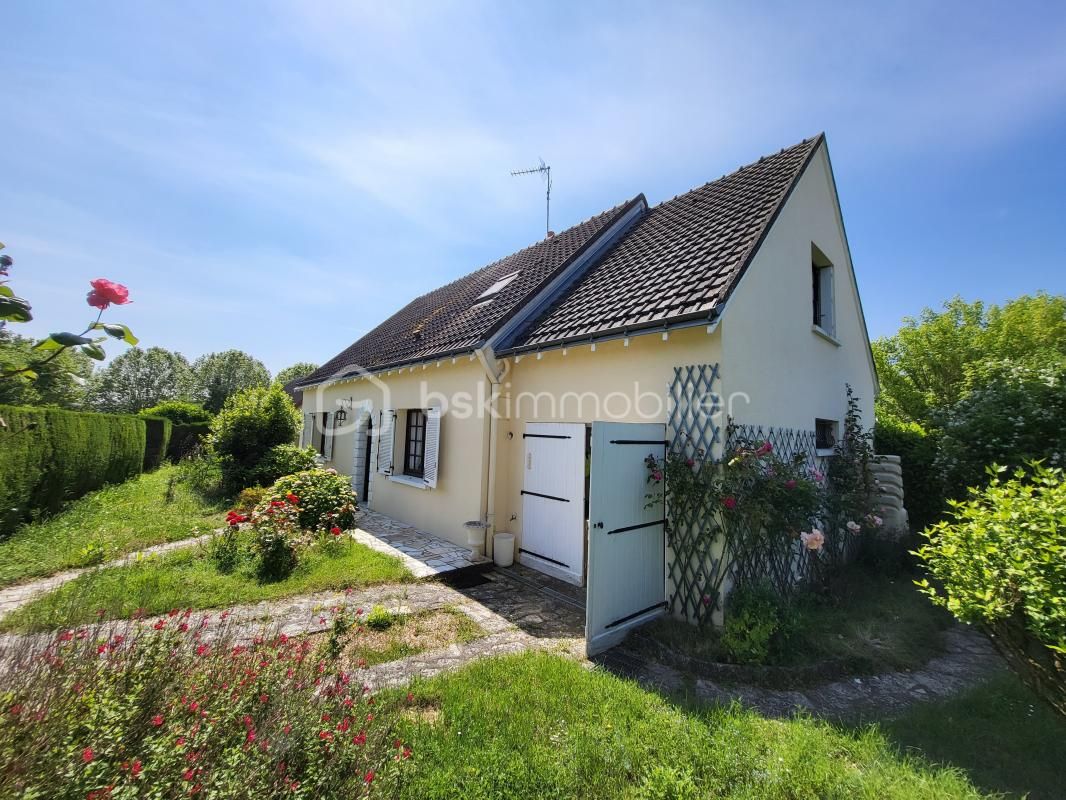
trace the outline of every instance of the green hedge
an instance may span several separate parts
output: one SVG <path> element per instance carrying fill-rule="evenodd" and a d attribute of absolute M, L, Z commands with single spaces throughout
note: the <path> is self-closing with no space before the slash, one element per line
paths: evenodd
<path fill-rule="evenodd" d="M 0 415 L 7 427 L 0 427 L 0 536 L 7 536 L 21 523 L 37 512 L 54 513 L 64 504 L 106 484 L 123 482 L 141 471 L 145 457 L 146 429 L 144 420 L 131 416 L 66 411 L 58 409 L 0 406 Z"/>
<path fill-rule="evenodd" d="M 195 449 L 210 431 L 210 423 L 198 423 L 182 424 L 174 423 L 172 426 L 170 439 L 166 454 L 167 458 L 173 462 L 177 462 Z"/>
<path fill-rule="evenodd" d="M 876 453 L 900 456 L 904 491 L 904 504 L 908 511 L 911 528 L 918 532 L 942 517 L 946 507 L 945 492 L 942 477 L 935 465 L 938 448 L 937 436 L 927 432 L 916 423 L 902 422 L 892 419 L 878 419 L 874 429 L 874 444 Z"/>
<path fill-rule="evenodd" d="M 157 469 L 163 463 L 172 434 L 172 422 L 168 419 L 160 417 L 142 417 L 146 425 L 146 443 L 143 468 L 146 472 Z"/>

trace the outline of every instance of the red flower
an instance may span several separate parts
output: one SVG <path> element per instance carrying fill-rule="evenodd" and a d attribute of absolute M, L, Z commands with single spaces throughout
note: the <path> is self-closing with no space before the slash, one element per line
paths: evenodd
<path fill-rule="evenodd" d="M 332 741 L 334 737 L 333 736 L 332 732 L 323 730 L 324 731 L 320 731 L 319 736 L 320 740 L 327 741 Z"/>
<path fill-rule="evenodd" d="M 360 746 L 365 745 L 367 737 L 365 731 L 361 731 L 360 733 L 353 737 L 352 741 L 354 745 L 355 744 Z"/>
<path fill-rule="evenodd" d="M 722 504 L 726 509 L 731 510 L 735 509 L 737 502 L 736 498 L 732 496 L 728 496 L 722 499 Z"/>
<path fill-rule="evenodd" d="M 330 530 L 330 533 L 335 536 L 341 536 L 342 532 L 341 528 L 337 526 L 333 526 Z"/>
<path fill-rule="evenodd" d="M 189 768 L 184 771 L 182 776 L 184 781 L 191 782 L 195 777 L 195 771 L 191 768 Z"/>
<path fill-rule="evenodd" d="M 227 513 L 226 521 L 231 527 L 235 527 L 240 524 L 247 521 L 248 517 L 235 511 L 231 511 Z"/>
<path fill-rule="evenodd" d="M 152 626 L 156 630 L 162 630 L 166 625 L 165 619 L 161 618 Z"/>
<path fill-rule="evenodd" d="M 286 498 L 290 503 L 295 504 L 299 504 L 299 497 L 291 492 L 286 495 Z"/>
<path fill-rule="evenodd" d="M 792 479 L 788 479 L 784 484 L 786 488 L 791 490 L 796 488 L 797 484 L 796 480 Z"/>
<path fill-rule="evenodd" d="M 156 714 L 151 720 L 151 724 L 156 727 L 162 726 L 164 722 L 164 718 L 161 714 Z"/>
<path fill-rule="evenodd" d="M 17 716 L 21 713 L 22 709 L 21 704 L 14 704 L 10 709 L 10 713 L 15 716 Z"/>
<path fill-rule="evenodd" d="M 365 774 L 364 778 L 364 782 L 368 785 L 370 785 L 374 779 L 375 773 L 372 769 Z"/>
<path fill-rule="evenodd" d="M 92 289 L 87 295 L 87 301 L 90 306 L 103 310 L 107 309 L 112 304 L 122 305 L 129 303 L 127 287 L 103 278 L 99 278 L 90 282 Z"/>
<path fill-rule="evenodd" d="M 260 702 L 264 704 L 268 702 L 269 698 L 267 694 L 261 694 L 259 698 Z"/>
<path fill-rule="evenodd" d="M 82 752 L 82 759 L 84 763 L 89 763 L 93 761 L 94 757 L 94 750 L 90 747 L 85 747 Z"/>

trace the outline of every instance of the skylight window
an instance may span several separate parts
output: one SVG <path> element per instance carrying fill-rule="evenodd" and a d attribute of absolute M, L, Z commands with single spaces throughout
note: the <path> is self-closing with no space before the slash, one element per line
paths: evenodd
<path fill-rule="evenodd" d="M 475 303 L 480 303 L 490 299 L 498 294 L 518 276 L 519 270 L 503 277 L 493 284 L 476 298 Z"/>

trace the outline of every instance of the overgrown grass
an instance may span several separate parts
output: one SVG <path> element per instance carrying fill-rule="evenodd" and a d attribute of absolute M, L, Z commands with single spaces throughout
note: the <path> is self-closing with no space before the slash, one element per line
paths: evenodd
<path fill-rule="evenodd" d="M 127 482 L 102 489 L 73 502 L 66 510 L 52 518 L 24 526 L 0 544 L 0 585 L 5 585 L 75 567 L 89 566 L 151 545 L 184 539 L 206 533 L 224 524 L 221 505 L 208 503 L 181 483 L 175 482 L 170 493 L 171 481 L 177 474 L 177 467 L 164 467 L 154 472 L 141 475 Z"/>
<path fill-rule="evenodd" d="M 917 590 L 908 574 L 889 577 L 856 566 L 837 580 L 831 594 L 807 596 L 797 605 L 791 631 L 773 663 L 784 666 L 805 666 L 827 661 L 839 662 L 845 670 L 858 674 L 917 668 L 941 651 L 943 634 L 952 621 L 950 615 L 934 606 Z M 663 619 L 638 631 L 629 639 L 632 646 L 653 657 L 663 655 L 660 647 L 707 662 L 725 662 L 730 659 L 715 629 L 695 632 L 689 624 L 672 619 Z"/>
<path fill-rule="evenodd" d="M 279 598 L 318 591 L 408 580 L 412 577 L 398 559 L 373 550 L 353 541 L 349 546 L 323 551 L 315 548 L 305 553 L 291 575 L 278 582 L 260 582 L 249 570 L 221 574 L 202 547 L 144 559 L 131 565 L 92 571 L 31 602 L 0 621 L 0 628 L 7 630 L 43 630 L 95 621 L 101 609 L 107 618 L 128 618 L 141 610 L 148 615 L 162 613 L 174 608 L 207 609 Z"/>
<path fill-rule="evenodd" d="M 1057 716 L 1013 675 L 1005 674 L 946 701 L 919 705 L 900 718 L 882 723 L 883 732 L 905 752 L 919 752 L 932 761 L 956 766 L 965 770 L 974 783 L 986 790 L 1020 796 L 1028 792 L 1030 800 L 1057 800 L 1066 794 L 1066 721 Z"/>
<path fill-rule="evenodd" d="M 517 798 L 540 797 L 625 798 L 841 798 L 971 798 L 980 796 L 963 775 L 952 769 L 930 767 L 919 759 L 899 752 L 874 729 L 850 735 L 808 718 L 776 722 L 737 708 L 688 713 L 632 683 L 554 655 L 539 653 L 483 661 L 456 673 L 413 685 L 413 704 L 405 701 L 405 689 L 378 701 L 386 715 L 396 707 L 405 715 L 399 732 L 416 753 L 400 796 L 415 798 Z"/>
<path fill-rule="evenodd" d="M 360 668 L 397 660 L 453 644 L 467 643 L 485 635 L 484 630 L 467 615 L 452 607 L 406 614 L 396 614 L 391 624 L 384 630 L 375 630 L 357 621 L 347 636 L 340 663 L 350 668 Z"/>

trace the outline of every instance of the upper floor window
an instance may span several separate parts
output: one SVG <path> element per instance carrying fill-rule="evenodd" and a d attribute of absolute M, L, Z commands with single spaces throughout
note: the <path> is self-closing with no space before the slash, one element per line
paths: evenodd
<path fill-rule="evenodd" d="M 813 325 L 831 336 L 836 336 L 833 282 L 834 272 L 833 265 L 828 259 L 817 247 L 812 244 L 811 266 Z"/>

